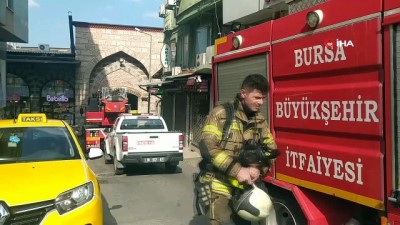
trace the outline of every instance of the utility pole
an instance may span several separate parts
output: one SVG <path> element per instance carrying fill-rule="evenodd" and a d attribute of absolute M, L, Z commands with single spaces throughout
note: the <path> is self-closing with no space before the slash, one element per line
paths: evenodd
<path fill-rule="evenodd" d="M 152 34 L 144 32 L 140 29 L 136 27 L 135 26 L 135 30 L 146 35 L 150 36 L 150 41 L 149 58 L 149 72 L 148 70 L 149 76 L 149 83 L 151 83 L 152 77 L 151 67 L 152 63 L 151 59 L 152 55 Z M 148 113 L 150 113 L 150 100 L 151 96 L 150 87 L 149 85 L 147 89 L 148 93 Z"/>

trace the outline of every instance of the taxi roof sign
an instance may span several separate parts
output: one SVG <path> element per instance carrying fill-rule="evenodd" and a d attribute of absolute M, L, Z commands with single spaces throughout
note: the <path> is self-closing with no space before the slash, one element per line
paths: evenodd
<path fill-rule="evenodd" d="M 22 113 L 18 115 L 18 119 L 17 121 L 18 123 L 31 122 L 35 123 L 36 122 L 45 123 L 47 122 L 47 118 L 45 114 L 43 113 Z"/>

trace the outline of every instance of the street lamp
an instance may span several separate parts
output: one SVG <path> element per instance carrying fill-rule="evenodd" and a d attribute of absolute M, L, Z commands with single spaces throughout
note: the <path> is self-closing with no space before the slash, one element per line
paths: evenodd
<path fill-rule="evenodd" d="M 152 48 L 152 35 L 149 33 L 144 32 L 140 29 L 136 27 L 134 29 L 139 32 L 144 34 L 150 36 L 150 41 L 149 58 L 149 83 L 151 83 L 152 76 L 151 71 L 151 66 L 152 62 L 151 64 Z M 148 113 L 150 113 L 150 99 L 151 95 L 150 90 L 150 85 L 147 90 L 148 92 Z"/>

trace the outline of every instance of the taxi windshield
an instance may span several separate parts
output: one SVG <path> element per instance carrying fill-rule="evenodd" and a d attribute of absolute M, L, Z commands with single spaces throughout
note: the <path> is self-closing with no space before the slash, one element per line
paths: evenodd
<path fill-rule="evenodd" d="M 79 159 L 80 156 L 71 136 L 65 127 L 16 127 L 11 128 L 0 128 L 0 163 L 36 162 L 44 161 L 63 160 Z"/>

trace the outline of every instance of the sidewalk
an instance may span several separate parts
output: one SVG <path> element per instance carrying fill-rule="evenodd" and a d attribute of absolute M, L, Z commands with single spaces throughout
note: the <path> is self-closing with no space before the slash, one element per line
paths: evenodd
<path fill-rule="evenodd" d="M 201 157 L 200 152 L 198 148 L 192 145 L 188 145 L 190 146 L 185 146 L 183 152 L 184 159 L 185 158 L 197 158 Z"/>

